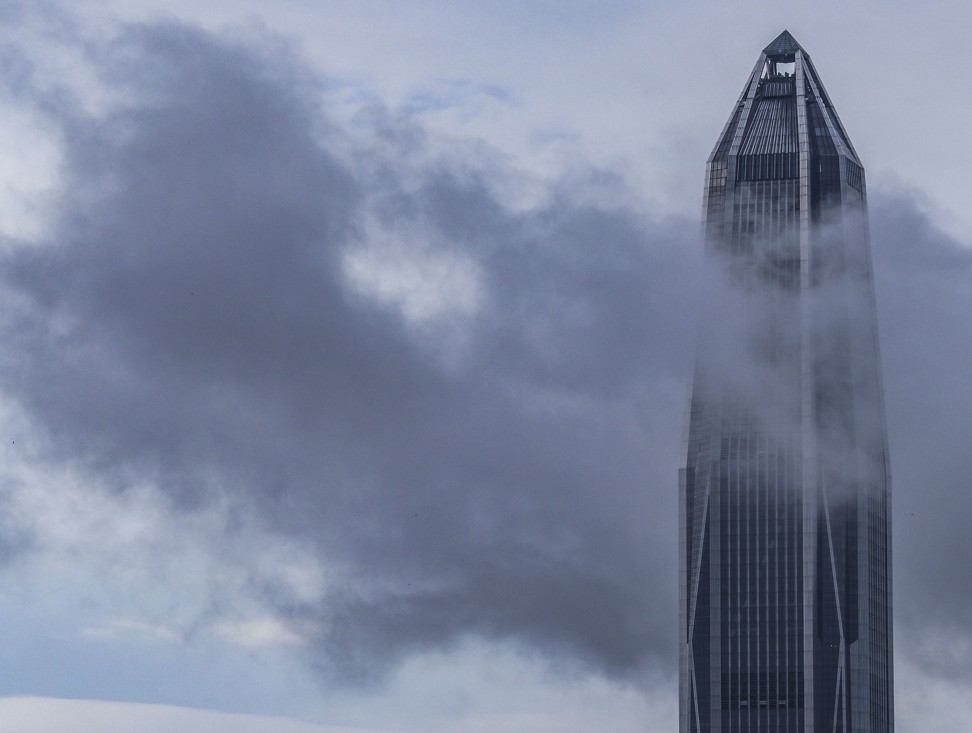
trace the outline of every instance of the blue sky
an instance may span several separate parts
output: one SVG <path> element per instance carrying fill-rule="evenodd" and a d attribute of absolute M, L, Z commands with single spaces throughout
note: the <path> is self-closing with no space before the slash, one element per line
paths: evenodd
<path fill-rule="evenodd" d="M 676 471 L 699 288 L 698 222 L 704 162 L 761 48 L 786 27 L 809 51 L 867 168 L 895 495 L 898 724 L 933 733 L 956 730 L 971 716 L 970 570 L 951 560 L 972 552 L 966 529 L 970 397 L 963 381 L 972 291 L 965 126 L 968 84 L 942 60 L 941 49 L 961 49 L 972 12 L 963 3 L 825 2 L 804 9 L 751 2 L 281 2 L 0 3 L 0 243 L 3 353 L 0 362 L 0 571 L 6 591 L 0 598 L 0 731 L 168 730 L 389 731 L 671 731 L 675 726 Z"/>

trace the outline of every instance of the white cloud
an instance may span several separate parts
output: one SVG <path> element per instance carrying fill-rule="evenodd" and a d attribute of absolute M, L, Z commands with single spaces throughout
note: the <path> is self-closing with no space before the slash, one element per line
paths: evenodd
<path fill-rule="evenodd" d="M 609 727 L 612 733 L 670 733 L 677 720 L 674 674 L 663 679 L 647 677 L 637 684 L 606 679 L 601 675 L 518 651 L 513 644 L 468 641 L 451 650 L 414 655 L 394 673 L 380 695 L 368 700 L 359 693 L 331 697 L 329 706 L 349 724 L 390 726 L 420 733 L 587 733 Z"/>
<path fill-rule="evenodd" d="M 316 601 L 324 594 L 328 576 L 308 542 L 269 531 L 239 497 L 230 499 L 227 492 L 214 492 L 222 498 L 191 509 L 180 508 L 158 487 L 149 482 L 117 488 L 77 467 L 50 462 L 44 452 L 43 436 L 37 434 L 16 409 L 0 400 L 0 421 L 9 440 L 0 445 L 4 536 L 24 538 L 17 562 L 3 568 L 7 581 L 23 580 L 22 586 L 65 607 L 82 602 L 90 614 L 85 635 L 106 638 L 125 633 L 170 640 L 184 636 L 202 614 L 211 614 L 212 599 L 231 600 L 235 613 L 262 618 L 264 603 L 257 588 L 270 583 L 278 595 L 296 603 Z"/>
<path fill-rule="evenodd" d="M 307 638 L 314 630 L 313 625 L 289 623 L 283 620 L 271 617 L 265 617 L 243 621 L 223 621 L 212 625 L 211 630 L 217 636 L 232 644 L 251 647 L 301 645 L 305 643 Z"/>
<path fill-rule="evenodd" d="M 0 697 L 0 733 L 104 733 L 108 731 L 129 731 L 133 733 L 171 733 L 174 729 L 184 733 L 294 733 L 392 733 L 391 729 L 379 730 L 314 724 L 282 717 L 233 714 L 164 705 L 32 697 Z"/>
<path fill-rule="evenodd" d="M 471 316 L 478 310 L 484 294 L 475 262 L 457 252 L 425 242 L 421 232 L 394 235 L 390 232 L 373 229 L 369 243 L 349 252 L 345 259 L 345 273 L 354 287 L 362 293 L 370 295 L 379 301 L 397 307 L 408 322 L 414 325 L 422 325 L 450 315 Z"/>

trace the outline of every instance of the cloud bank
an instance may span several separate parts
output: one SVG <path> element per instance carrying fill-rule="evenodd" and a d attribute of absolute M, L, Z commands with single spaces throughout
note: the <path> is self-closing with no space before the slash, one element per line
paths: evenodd
<path fill-rule="evenodd" d="M 122 491 L 150 480 L 188 513 L 220 500 L 259 516 L 276 532 L 309 540 L 330 581 L 320 594 L 304 597 L 262 575 L 253 589 L 287 618 L 308 630 L 324 668 L 340 677 L 368 676 L 409 651 L 447 645 L 467 635 L 504 639 L 590 662 L 613 674 L 629 674 L 653 657 L 669 660 L 674 575 L 665 562 L 673 531 L 658 532 L 649 517 L 670 506 L 693 308 L 687 289 L 696 255 L 691 224 L 654 221 L 623 205 L 624 184 L 594 170 L 562 182 L 526 211 L 503 204 L 504 164 L 486 149 L 435 140 L 418 126 L 380 109 L 364 109 L 351 130 L 330 120 L 317 81 L 277 45 L 250 46 L 173 23 L 128 27 L 86 55 L 112 102 L 93 114 L 69 102 L 42 106 L 52 93 L 21 83 L 63 140 L 61 178 L 48 235 L 40 242 L 9 242 L 3 265 L 7 354 L 0 375 L 5 392 L 48 435 L 49 459 L 81 466 Z"/>

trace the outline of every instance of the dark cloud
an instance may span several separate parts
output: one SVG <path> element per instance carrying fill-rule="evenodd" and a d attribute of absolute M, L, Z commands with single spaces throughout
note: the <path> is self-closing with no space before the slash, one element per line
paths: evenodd
<path fill-rule="evenodd" d="M 257 589 L 289 615 L 321 621 L 317 661 L 329 673 L 355 680 L 381 671 L 409 652 L 448 645 L 467 635 L 506 639 L 624 676 L 651 665 L 674 666 L 677 462 L 702 272 L 694 222 L 656 220 L 621 203 L 632 200 L 621 183 L 597 171 L 553 186 L 548 202 L 523 212 L 501 203 L 505 162 L 476 144 L 436 147 L 434 135 L 379 109 L 364 110 L 346 130 L 331 120 L 318 81 L 278 41 L 240 44 L 174 23 L 128 27 L 109 43 L 89 46 L 89 60 L 117 101 L 102 115 L 83 114 L 72 104 L 40 106 L 62 132 L 65 158 L 55 220 L 46 241 L 14 246 L 3 256 L 6 356 L 0 364 L 2 386 L 50 435 L 51 458 L 81 463 L 123 487 L 147 474 L 189 510 L 225 495 L 265 516 L 277 530 L 311 539 L 337 580 L 320 604 L 298 603 L 276 586 Z M 934 619 L 960 624 L 972 573 L 953 560 L 970 551 L 966 528 L 970 394 L 963 382 L 971 345 L 963 330 L 972 302 L 969 255 L 931 225 L 908 200 L 875 196 L 872 216 L 894 471 L 899 618 L 917 624 L 923 608 L 914 598 L 934 599 Z M 474 263 L 483 292 L 479 308 L 419 324 L 350 283 L 343 267 L 347 253 L 403 238 L 418 252 L 453 255 Z M 32 83 L 21 67 L 14 81 L 20 93 Z"/>
<path fill-rule="evenodd" d="M 894 192 L 874 199 L 871 208 L 877 285 L 894 492 L 895 605 L 899 642 L 907 648 L 916 644 L 916 633 L 924 626 L 942 626 L 968 636 L 972 631 L 967 601 L 972 590 L 972 568 L 966 560 L 972 553 L 972 538 L 968 530 L 972 501 L 969 483 L 972 472 L 972 395 L 967 368 L 972 362 L 972 341 L 968 338 L 972 301 L 972 251 L 934 227 L 909 194 Z"/>
<path fill-rule="evenodd" d="M 526 213 L 511 211 L 496 195 L 501 159 L 475 145 L 432 154 L 427 132 L 374 110 L 356 119 L 361 129 L 345 132 L 329 122 L 318 84 L 277 44 L 259 48 L 233 44 L 179 24 L 134 26 L 90 52 L 91 62 L 119 102 L 101 116 L 50 112 L 62 129 L 66 155 L 56 223 L 48 241 L 14 248 L 4 261 L 5 285 L 20 304 L 5 330 L 4 388 L 51 434 L 54 453 L 112 477 L 121 488 L 141 475 L 153 476 L 190 510 L 219 494 L 261 511 L 278 530 L 314 539 L 323 562 L 343 578 L 318 605 L 297 604 L 271 586 L 261 590 L 291 615 L 321 620 L 320 665 L 341 675 L 368 676 L 409 651 L 446 645 L 469 634 L 514 640 L 622 675 L 671 656 L 674 625 L 674 483 L 693 319 L 692 272 L 697 254 L 694 223 L 654 221 L 620 206 L 586 203 L 593 188 L 610 197 L 622 184 L 596 172 L 559 185 L 546 204 Z M 417 324 L 348 283 L 342 259 L 354 248 L 393 240 L 403 231 L 414 232 L 416 247 L 467 258 L 480 272 L 483 305 L 473 313 L 443 315 L 445 326 Z"/>

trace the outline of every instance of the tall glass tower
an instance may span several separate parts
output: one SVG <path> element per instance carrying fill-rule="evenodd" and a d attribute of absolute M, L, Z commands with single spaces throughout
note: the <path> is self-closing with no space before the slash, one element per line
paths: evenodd
<path fill-rule="evenodd" d="M 786 30 L 763 51 L 707 163 L 704 198 L 707 261 L 718 274 L 697 360 L 680 473 L 680 733 L 892 733 L 893 727 L 890 482 L 876 330 L 863 168 L 809 56 Z"/>

